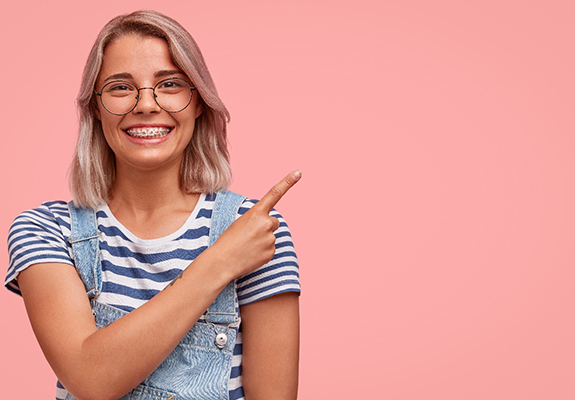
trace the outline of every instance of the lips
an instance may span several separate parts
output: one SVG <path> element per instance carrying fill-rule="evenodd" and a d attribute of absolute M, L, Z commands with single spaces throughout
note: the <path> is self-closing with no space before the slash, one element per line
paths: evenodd
<path fill-rule="evenodd" d="M 129 128 L 124 131 L 130 136 L 137 138 L 160 138 L 166 136 L 171 132 L 172 128 L 168 127 L 139 127 L 135 128 Z"/>

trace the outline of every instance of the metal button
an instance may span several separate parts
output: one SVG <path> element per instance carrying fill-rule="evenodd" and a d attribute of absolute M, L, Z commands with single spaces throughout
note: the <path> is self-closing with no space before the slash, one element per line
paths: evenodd
<path fill-rule="evenodd" d="M 222 349 L 227 344 L 228 340 L 228 338 L 226 334 L 224 333 L 219 333 L 216 335 L 215 342 L 216 346 L 220 349 Z"/>

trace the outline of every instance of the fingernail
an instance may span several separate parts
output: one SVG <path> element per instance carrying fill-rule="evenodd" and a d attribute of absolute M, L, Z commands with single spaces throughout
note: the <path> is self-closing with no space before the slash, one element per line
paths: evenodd
<path fill-rule="evenodd" d="M 297 181 L 298 180 L 301 178 L 302 174 L 300 170 L 296 170 L 292 172 L 292 178 Z"/>

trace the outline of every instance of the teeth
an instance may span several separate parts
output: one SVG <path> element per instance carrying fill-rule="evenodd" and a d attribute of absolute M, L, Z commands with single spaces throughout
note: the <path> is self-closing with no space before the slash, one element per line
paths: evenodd
<path fill-rule="evenodd" d="M 150 127 L 148 128 L 134 128 L 126 130 L 127 134 L 133 137 L 144 138 L 157 138 L 165 136 L 171 131 L 171 128 L 163 127 Z"/>

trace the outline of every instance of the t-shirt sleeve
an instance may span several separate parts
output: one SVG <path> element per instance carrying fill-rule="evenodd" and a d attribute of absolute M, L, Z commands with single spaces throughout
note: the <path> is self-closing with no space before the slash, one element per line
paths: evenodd
<path fill-rule="evenodd" d="M 5 287 L 15 293 L 21 295 L 17 279 L 18 274 L 29 266 L 40 263 L 61 263 L 74 265 L 62 230 L 69 232 L 69 221 L 64 220 L 67 215 L 66 203 L 62 202 L 43 203 L 39 208 L 22 212 L 13 222 L 9 231 L 8 240 L 9 266 L 5 282 Z"/>
<path fill-rule="evenodd" d="M 237 282 L 238 301 L 240 306 L 246 305 L 266 298 L 278 294 L 288 292 L 295 292 L 300 293 L 299 266 L 291 235 L 287 224 L 281 215 L 275 209 L 269 214 L 280 221 L 280 226 L 274 233 L 276 237 L 276 247 L 274 256 L 269 262 L 256 270 L 239 278 Z M 252 200 L 245 200 L 238 212 L 238 218 L 250 209 L 258 201 Z"/>

